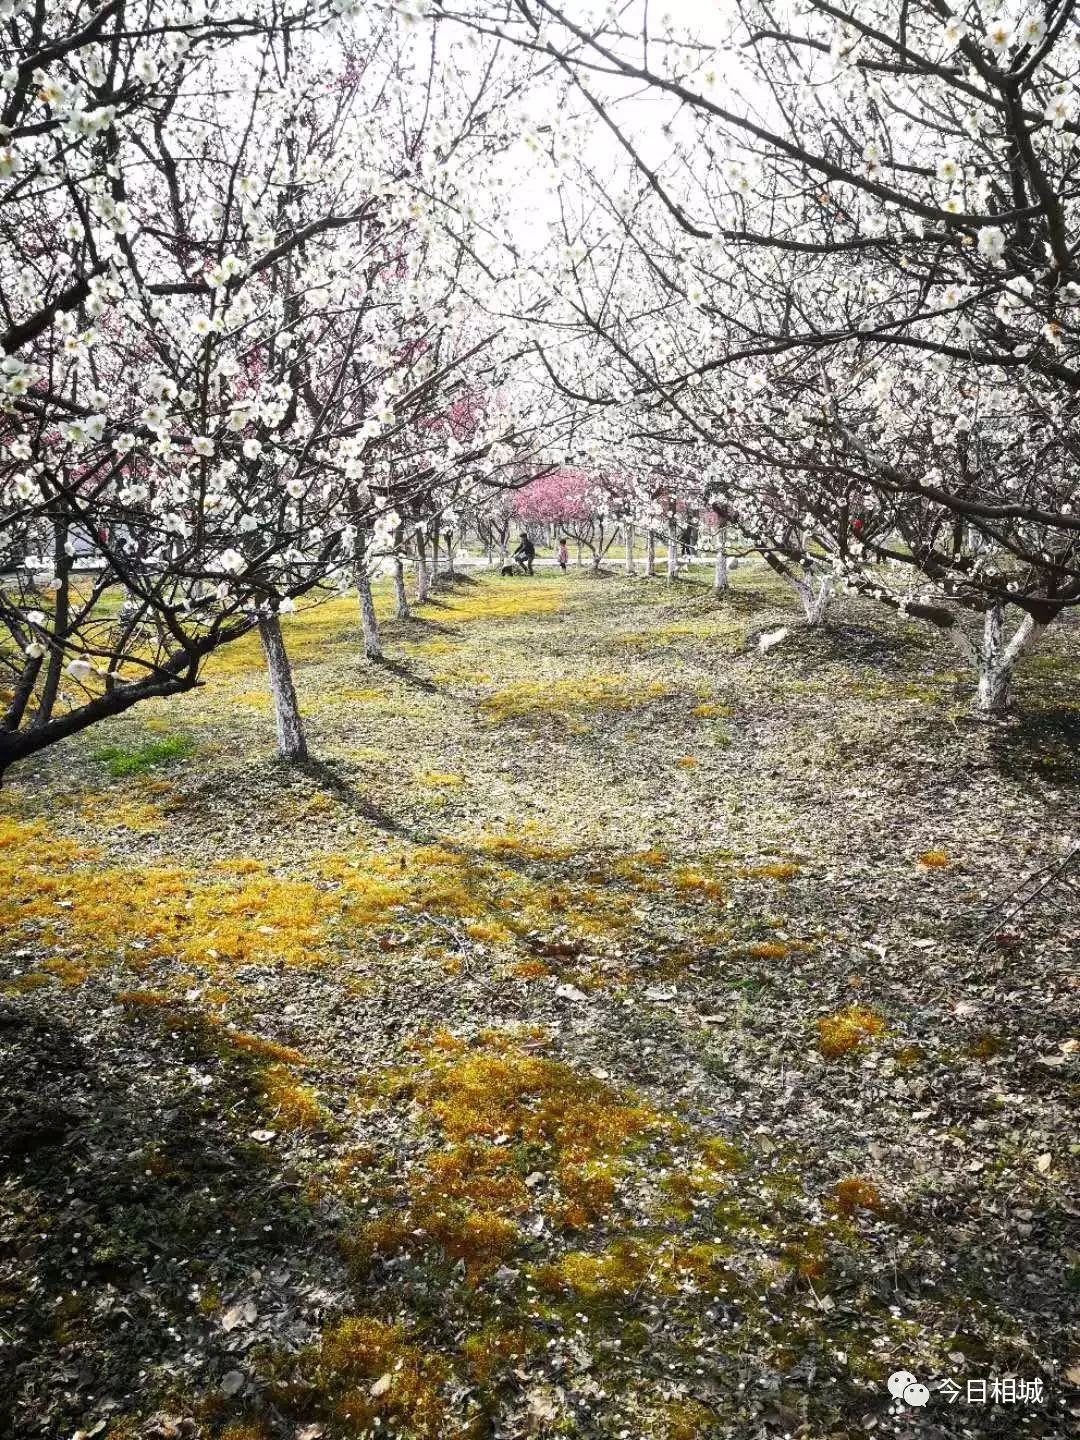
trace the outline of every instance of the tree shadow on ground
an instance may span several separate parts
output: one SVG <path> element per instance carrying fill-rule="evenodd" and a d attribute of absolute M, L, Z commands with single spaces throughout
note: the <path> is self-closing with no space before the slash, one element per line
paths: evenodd
<path fill-rule="evenodd" d="M 295 769 L 313 779 L 339 802 L 381 830 L 410 840 L 416 843 L 433 843 L 434 835 L 419 832 L 405 824 L 388 811 L 379 806 L 360 790 L 349 775 L 343 772 L 336 762 L 315 758 L 310 758 Z"/>
<path fill-rule="evenodd" d="M 816 627 L 797 623 L 791 626 L 791 633 L 783 648 L 793 658 L 811 661 L 816 664 L 853 664 L 884 669 L 897 669 L 906 659 L 925 665 L 925 646 L 913 637 L 894 632 L 879 631 L 863 625 L 826 623 Z"/>
<path fill-rule="evenodd" d="M 407 685 L 430 694 L 441 694 L 439 688 L 434 682 L 420 674 L 409 662 L 385 657 L 375 662 L 381 671 L 398 679 Z"/>
<path fill-rule="evenodd" d="M 295 1176 L 279 1165 L 273 1143 L 258 1143 L 250 1134 L 269 1123 L 259 1097 L 255 1058 L 229 1049 L 226 1032 L 175 1006 L 133 1007 L 123 1015 L 105 1003 L 97 1012 L 88 1007 L 80 1032 L 16 1006 L 0 1007 L 0 1320 L 6 1345 L 0 1385 L 0 1431 L 13 1438 L 64 1435 L 107 1418 L 120 1399 L 168 1388 L 175 1375 L 198 1391 L 219 1393 L 223 1374 L 238 1369 L 247 1381 L 241 1334 L 222 1320 L 223 1308 L 258 1285 L 256 1324 L 299 1340 L 312 1330 L 310 1294 L 319 1283 L 337 1283 L 334 1251 L 320 1244 L 320 1225 Z"/>
<path fill-rule="evenodd" d="M 1059 706 L 1019 712 L 1015 720 L 1008 725 L 995 728 L 990 738 L 990 750 L 999 772 L 1028 786 L 1041 783 L 1051 787 L 1080 787 L 1080 712 L 1075 707 Z"/>

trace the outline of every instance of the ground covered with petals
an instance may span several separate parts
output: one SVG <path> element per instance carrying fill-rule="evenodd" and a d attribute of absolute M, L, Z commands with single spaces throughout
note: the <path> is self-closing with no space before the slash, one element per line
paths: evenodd
<path fill-rule="evenodd" d="M 447 581 L 408 622 L 386 622 L 386 663 L 359 661 L 353 603 L 332 599 L 286 628 L 315 762 L 288 773 L 273 758 L 272 718 L 257 643 L 243 640 L 215 659 L 198 694 L 145 707 L 23 768 L 0 795 L 0 1355 L 0 1428 L 6 1436 L 224 1440 L 653 1436 L 1064 1435 L 1080 1359 L 1069 1339 L 1080 1283 L 1075 1144 L 1077 915 L 1052 886 L 1014 921 L 994 909 L 1024 877 L 1060 857 L 1080 807 L 1080 632 L 1066 626 L 1029 665 L 1010 723 L 970 723 L 967 682 L 933 638 L 864 607 L 838 607 L 827 629 L 802 630 L 769 572 L 751 564 L 721 601 L 703 583 L 577 574 Z M 886 1378 L 900 1368 L 926 1381 L 1042 1380 L 1042 1402 L 891 1411 Z M 791 638 L 763 657 L 756 637 L 782 622 Z"/>

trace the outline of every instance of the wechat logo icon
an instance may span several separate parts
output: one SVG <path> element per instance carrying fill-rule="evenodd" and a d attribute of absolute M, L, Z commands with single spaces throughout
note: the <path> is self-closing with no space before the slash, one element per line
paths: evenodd
<path fill-rule="evenodd" d="M 919 1381 L 915 1375 L 905 1370 L 899 1370 L 890 1375 L 887 1383 L 888 1389 L 895 1403 L 892 1408 L 897 1411 L 906 1406 L 917 1408 L 925 1406 L 928 1402 L 930 1397 L 929 1389 Z"/>

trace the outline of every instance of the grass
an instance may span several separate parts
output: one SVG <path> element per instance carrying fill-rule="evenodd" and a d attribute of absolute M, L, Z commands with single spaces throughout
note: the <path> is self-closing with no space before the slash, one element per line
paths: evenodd
<path fill-rule="evenodd" d="M 198 746 L 194 737 L 186 733 L 178 733 L 148 741 L 134 748 L 112 745 L 99 748 L 91 752 L 91 759 L 105 764 L 110 774 L 117 778 L 135 775 L 191 757 L 196 753 Z"/>

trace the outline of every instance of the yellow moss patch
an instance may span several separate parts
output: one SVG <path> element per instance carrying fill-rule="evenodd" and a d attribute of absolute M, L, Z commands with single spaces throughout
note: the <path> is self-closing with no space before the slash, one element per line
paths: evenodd
<path fill-rule="evenodd" d="M 548 965 L 539 959 L 529 959 L 514 963 L 510 968 L 510 973 L 516 978 L 527 980 L 536 980 L 549 977 L 552 973 Z"/>
<path fill-rule="evenodd" d="M 32 972 L 18 976 L 3 984 L 2 989 L 4 993 L 14 994 L 27 993 L 46 987 L 51 983 L 48 975 L 36 972 Z"/>
<path fill-rule="evenodd" d="M 268 712 L 271 708 L 271 696 L 267 690 L 257 690 L 253 689 L 235 693 L 230 698 L 232 703 L 248 706 L 259 711 Z"/>
<path fill-rule="evenodd" d="M 66 944 L 76 950 L 72 958 L 91 964 L 126 955 L 134 965 L 164 954 L 189 962 L 226 961 L 232 963 L 308 961 L 325 935 L 325 922 L 331 913 L 327 898 L 309 882 L 284 880 L 260 871 L 203 882 L 194 872 L 178 868 L 99 865 L 95 853 L 49 833 L 38 823 L 5 822 L 0 828 L 0 928 L 51 945 Z"/>
<path fill-rule="evenodd" d="M 286 1065 L 278 1064 L 266 1068 L 260 1075 L 259 1084 L 270 1118 L 283 1129 L 305 1131 L 327 1128 L 332 1122 L 332 1117 L 319 1101 L 316 1093 L 312 1087 L 298 1082 Z"/>
<path fill-rule="evenodd" d="M 639 1289 L 656 1263 L 656 1255 L 642 1244 L 629 1240 L 618 1241 L 608 1249 L 595 1253 L 580 1251 L 566 1253 L 558 1262 L 537 1267 L 533 1273 L 537 1282 L 542 1288 L 554 1291 L 564 1289 L 573 1291 L 586 1299 L 607 1298 L 630 1295 Z"/>
<path fill-rule="evenodd" d="M 462 1352 L 469 1375 L 477 1384 L 488 1384 L 496 1375 L 518 1363 L 543 1345 L 543 1339 L 521 1327 L 505 1327 L 495 1324 L 489 1324 L 467 1337 L 462 1346 Z"/>
<path fill-rule="evenodd" d="M 423 784 L 436 787 L 457 788 L 464 784 L 464 777 L 457 773 L 432 770 L 424 770 L 417 775 L 417 780 Z"/>
<path fill-rule="evenodd" d="M 359 650 L 359 619 L 355 596 L 334 596 L 330 598 L 315 597 L 293 614 L 280 617 L 287 652 L 294 666 L 331 658 L 351 646 Z M 259 635 L 255 630 L 214 652 L 204 669 L 211 683 L 266 668 Z"/>
<path fill-rule="evenodd" d="M 498 619 L 511 619 L 524 616 L 557 612 L 565 607 L 565 595 L 550 582 L 526 581 L 521 577 L 515 577 L 514 584 L 501 584 L 497 581 L 481 581 L 474 586 L 447 594 L 442 604 L 442 617 L 452 624 Z"/>
<path fill-rule="evenodd" d="M 320 1389 L 328 1396 L 339 1419 L 363 1431 L 377 1423 L 397 1423 L 418 1440 L 445 1440 L 446 1405 L 440 1393 L 450 1373 L 446 1362 L 411 1342 L 404 1327 L 385 1323 L 369 1317 L 348 1317 L 329 1329 L 322 1338 L 316 1358 L 316 1379 Z"/>
<path fill-rule="evenodd" d="M 126 990 L 117 993 L 115 997 L 118 1003 L 128 1008 L 157 1008 L 178 1003 L 176 996 L 164 991 L 146 989 L 148 990 Z"/>
<path fill-rule="evenodd" d="M 643 1105 L 632 1103 L 592 1076 L 521 1049 L 522 1038 L 493 1031 L 480 1035 L 472 1046 L 445 1031 L 432 1036 L 422 1060 L 409 1071 L 393 1077 L 393 1089 L 410 1099 L 437 1128 L 442 1144 L 411 1174 L 394 1210 L 364 1225 L 345 1245 L 347 1254 L 364 1261 L 375 1251 L 416 1251 L 434 1245 L 451 1261 L 463 1261 L 473 1283 L 488 1274 L 519 1248 L 518 1218 L 531 1207 L 519 1154 L 525 1150 L 528 1166 L 549 1179 L 555 1192 L 546 1206 L 550 1217 L 566 1227 L 582 1226 L 600 1217 L 612 1206 L 630 1148 L 644 1136 L 658 1131 L 666 1122 Z"/>
<path fill-rule="evenodd" d="M 118 791 L 87 794 L 80 802 L 78 810 L 80 817 L 109 829 L 125 829 L 138 833 L 151 833 L 160 829 L 164 819 L 161 805 L 151 800 L 140 800 L 125 796 Z"/>
<path fill-rule="evenodd" d="M 576 846 L 558 841 L 541 831 L 534 825 L 527 825 L 518 830 L 479 835 L 474 842 L 478 850 L 489 852 L 499 856 L 513 856 L 522 858 L 542 860 L 555 860 L 570 857 L 576 853 Z"/>
<path fill-rule="evenodd" d="M 698 763 L 697 758 L 692 755 L 686 755 L 676 759 L 676 767 L 683 769 L 692 769 L 696 767 Z"/>
<path fill-rule="evenodd" d="M 886 1029 L 884 1018 L 872 1010 L 857 1005 L 853 1005 L 833 1015 L 822 1017 L 817 1021 L 818 1039 L 818 1049 L 827 1058 L 837 1058 L 861 1051 L 869 1039 L 884 1034 Z"/>
<path fill-rule="evenodd" d="M 550 1146 L 572 1163 L 615 1155 L 627 1141 L 656 1127 L 658 1117 L 642 1105 L 627 1103 L 606 1085 L 561 1063 L 527 1053 L 498 1036 L 483 1050 L 462 1049 L 448 1058 L 432 1057 L 432 1074 L 418 1086 L 417 1097 L 452 1140 L 462 1141 L 477 1136 L 513 1135 L 520 1140 Z"/>
<path fill-rule="evenodd" d="M 747 878 L 766 878 L 778 880 L 787 880 L 793 878 L 800 873 L 800 867 L 797 863 L 789 862 L 770 862 L 746 868 L 740 873 Z"/>
<path fill-rule="evenodd" d="M 918 864 L 926 868 L 947 868 L 951 862 L 946 851 L 939 849 L 932 849 L 920 853 L 917 858 Z"/>
<path fill-rule="evenodd" d="M 786 942 L 776 941 L 764 941 L 751 943 L 747 948 L 747 952 L 751 957 L 759 959 L 781 959 L 789 954 L 791 948 Z"/>
<path fill-rule="evenodd" d="M 706 1163 L 713 1168 L 725 1171 L 736 1171 L 744 1169 L 747 1163 L 745 1155 L 739 1147 L 732 1142 L 722 1137 L 707 1137 L 699 1142 L 699 1148 Z"/>
<path fill-rule="evenodd" d="M 65 957 L 57 957 L 42 961 L 40 966 L 41 970 L 55 977 L 66 987 L 73 987 L 82 983 L 89 976 L 89 968 Z"/>
<path fill-rule="evenodd" d="M 663 1440 L 703 1440 L 715 1433 L 719 1422 L 717 1413 L 701 1403 L 693 1400 L 672 1401 L 660 1419 L 660 1433 Z"/>
<path fill-rule="evenodd" d="M 878 1189 L 873 1183 L 862 1177 L 851 1177 L 840 1181 L 832 1188 L 831 1201 L 837 1212 L 846 1217 L 852 1217 L 862 1209 L 878 1215 L 884 1214 L 886 1207 Z"/>
<path fill-rule="evenodd" d="M 682 894 L 699 896 L 712 899 L 721 898 L 725 893 L 725 887 L 720 881 L 699 870 L 681 869 L 675 871 L 672 876 L 672 883 L 675 890 Z"/>
<path fill-rule="evenodd" d="M 467 933 L 472 939 L 482 942 L 494 943 L 508 940 L 512 934 L 508 927 L 498 922 L 487 920 L 469 921 L 465 927 Z"/>
<path fill-rule="evenodd" d="M 268 1432 L 266 1425 L 261 1422 L 235 1422 L 226 1426 L 221 1432 L 220 1440 L 267 1440 Z"/>
<path fill-rule="evenodd" d="M 233 1049 L 262 1058 L 273 1060 L 283 1064 L 294 1064 L 303 1063 L 304 1057 L 300 1052 L 291 1047 L 248 1033 L 226 1031 L 227 1042 Z"/>
<path fill-rule="evenodd" d="M 456 647 L 456 642 L 450 639 L 439 637 L 426 640 L 406 643 L 403 647 L 407 652 L 421 656 L 432 655 L 445 655 L 453 652 Z"/>
<path fill-rule="evenodd" d="M 591 675 L 569 680 L 523 681 L 496 691 L 482 700 L 480 709 L 493 723 L 536 714 L 553 714 L 565 718 L 600 710 L 625 710 L 642 706 L 671 693 L 670 688 L 661 682 L 633 682 L 621 676 Z"/>

